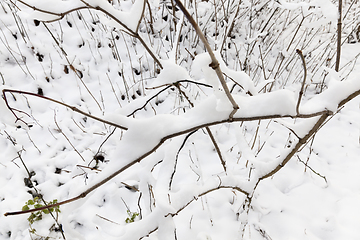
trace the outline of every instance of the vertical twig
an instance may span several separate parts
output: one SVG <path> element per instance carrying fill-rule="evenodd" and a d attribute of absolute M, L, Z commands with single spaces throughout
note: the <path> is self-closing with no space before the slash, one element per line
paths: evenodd
<path fill-rule="evenodd" d="M 226 174 L 226 162 L 224 160 L 219 147 L 209 127 L 206 127 L 206 130 L 211 139 L 211 140 L 214 145 L 216 151 L 218 155 L 222 165 L 225 172 Z"/>
<path fill-rule="evenodd" d="M 304 72 L 304 76 L 300 92 L 299 93 L 298 101 L 296 107 L 296 112 L 299 116 L 299 108 L 302 96 L 304 92 L 304 88 L 306 80 L 307 74 L 307 70 L 304 56 L 303 55 L 301 50 L 297 49 L 296 51 L 297 53 L 300 57 L 302 61 Z"/>
<path fill-rule="evenodd" d="M 336 60 L 335 71 L 339 71 L 340 62 L 341 48 L 341 41 L 342 23 L 342 0 L 339 0 L 338 5 L 338 15 L 337 32 L 337 53 Z"/>

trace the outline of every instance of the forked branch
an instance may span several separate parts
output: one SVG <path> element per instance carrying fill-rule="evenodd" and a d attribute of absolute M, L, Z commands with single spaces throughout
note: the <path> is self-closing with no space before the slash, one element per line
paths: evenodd
<path fill-rule="evenodd" d="M 266 174 L 259 178 L 259 183 L 260 181 L 272 176 L 284 167 L 289 161 L 298 151 L 304 144 L 306 144 L 308 139 L 315 134 L 322 125 L 325 122 L 329 115 L 327 114 L 323 114 L 314 125 L 311 129 L 304 137 L 299 139 L 299 140 L 292 150 L 288 153 L 279 165 L 275 168 Z"/>

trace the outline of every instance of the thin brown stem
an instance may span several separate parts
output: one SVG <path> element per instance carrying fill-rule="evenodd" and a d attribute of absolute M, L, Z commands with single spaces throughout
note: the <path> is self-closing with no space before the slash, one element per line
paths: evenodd
<path fill-rule="evenodd" d="M 338 7 L 338 15 L 337 32 L 337 47 L 335 71 L 339 71 L 340 62 L 341 50 L 341 42 L 342 24 L 342 0 L 339 0 Z"/>
<path fill-rule="evenodd" d="M 180 1 L 181 0 L 175 0 L 175 1 L 183 13 L 189 21 L 194 28 L 197 34 L 202 41 L 205 46 L 205 47 L 209 54 L 212 61 L 210 65 L 209 65 L 216 73 L 219 79 L 227 97 L 231 103 L 233 107 L 233 111 L 230 113 L 229 118 L 232 119 L 234 115 L 239 108 L 239 107 L 233 98 L 227 86 L 221 70 L 220 65 L 213 52 L 203 33 L 199 27 L 198 25 L 184 6 Z"/>
<path fill-rule="evenodd" d="M 226 174 L 226 162 L 225 162 L 220 150 L 220 149 L 211 131 L 209 127 L 206 127 L 206 130 L 214 146 L 220 160 L 223 168 Z"/>
<path fill-rule="evenodd" d="M 16 0 L 19 2 L 30 8 L 31 8 L 35 11 L 38 11 L 46 14 L 58 16 L 59 17 L 53 20 L 47 21 L 43 21 L 46 22 L 52 22 L 57 21 L 61 19 L 66 15 L 72 12 L 77 11 L 79 10 L 88 8 L 87 6 L 83 6 L 71 9 L 62 13 L 57 13 L 38 8 L 29 4 L 24 1 L 20 0 Z M 11 1 L 15 6 L 17 5 Z"/>
<path fill-rule="evenodd" d="M 307 74 L 307 70 L 304 56 L 303 55 L 301 50 L 297 49 L 296 51 L 297 53 L 300 57 L 302 61 L 304 72 L 304 76 L 303 81 L 301 87 L 301 89 L 299 93 L 298 101 L 296 107 L 296 113 L 299 114 L 299 108 L 302 96 L 304 92 L 304 88 L 306 80 Z"/>
<path fill-rule="evenodd" d="M 37 94 L 29 92 L 22 91 L 16 90 L 6 89 L 4 89 L 2 90 L 5 102 L 10 111 L 11 111 L 16 118 L 16 121 L 21 120 L 15 113 L 8 103 L 6 95 L 6 92 L 22 94 L 29 95 L 41 98 L 59 104 L 68 108 L 74 111 L 93 119 L 113 126 L 124 130 L 127 130 L 128 128 L 109 121 L 103 119 L 92 115 L 80 110 L 77 108 L 64 103 L 54 99 Z"/>

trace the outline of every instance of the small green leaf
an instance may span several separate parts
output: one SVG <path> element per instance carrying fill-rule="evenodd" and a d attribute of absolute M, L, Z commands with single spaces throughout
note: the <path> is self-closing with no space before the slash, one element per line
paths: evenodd
<path fill-rule="evenodd" d="M 30 199 L 31 200 L 27 200 L 29 201 L 25 204 L 30 205 L 34 205 L 34 201 Z"/>
<path fill-rule="evenodd" d="M 38 208 L 43 207 L 43 205 L 38 203 L 39 204 L 35 204 L 34 207 L 34 208 Z"/>
<path fill-rule="evenodd" d="M 22 208 L 22 211 L 26 211 L 30 209 L 28 205 L 24 205 Z"/>

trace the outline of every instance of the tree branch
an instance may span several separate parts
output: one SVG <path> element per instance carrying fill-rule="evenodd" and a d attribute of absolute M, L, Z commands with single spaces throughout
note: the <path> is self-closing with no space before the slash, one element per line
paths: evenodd
<path fill-rule="evenodd" d="M 59 104 L 68 108 L 74 111 L 84 115 L 95 120 L 105 123 L 124 130 L 128 130 L 128 128 L 117 124 L 92 115 L 80 110 L 77 108 L 64 103 L 54 99 L 37 94 L 29 92 L 24 91 L 7 89 L 2 89 L 4 100 L 7 106 L 11 112 L 12 112 L 16 119 L 16 121 L 20 120 L 23 121 L 14 113 L 13 108 L 11 108 L 7 100 L 6 93 L 6 92 L 23 94 L 37 97 Z"/>
<path fill-rule="evenodd" d="M 60 20 L 66 15 L 72 12 L 79 10 L 89 8 L 86 6 L 79 7 L 72 9 L 71 9 L 62 13 L 57 13 L 53 12 L 38 8 L 29 4 L 24 1 L 20 0 L 16 0 L 19 2 L 30 8 L 31 8 L 35 11 L 38 11 L 46 14 L 58 16 L 59 17 L 53 20 L 47 21 L 43 21 L 46 22 L 52 22 Z M 15 6 L 17 5 L 11 1 Z"/>
<path fill-rule="evenodd" d="M 198 25 L 187 10 L 180 1 L 181 0 L 175 0 L 175 1 L 183 13 L 189 21 L 202 41 L 205 46 L 205 47 L 209 54 L 212 61 L 210 65 L 209 66 L 215 71 L 224 90 L 227 97 L 231 103 L 233 107 L 233 111 L 230 113 L 229 118 L 232 119 L 234 115 L 239 108 L 239 107 L 233 98 L 227 86 L 221 70 L 220 65 L 215 56 L 213 52 L 204 35 Z"/>
<path fill-rule="evenodd" d="M 322 125 L 325 122 L 329 115 L 324 113 L 314 125 L 311 129 L 304 137 L 299 139 L 299 140 L 292 150 L 290 152 L 284 159 L 277 167 L 261 177 L 260 177 L 258 181 L 260 182 L 260 181 L 272 176 L 284 167 L 299 149 L 302 146 L 307 143 L 307 141 Z"/>

